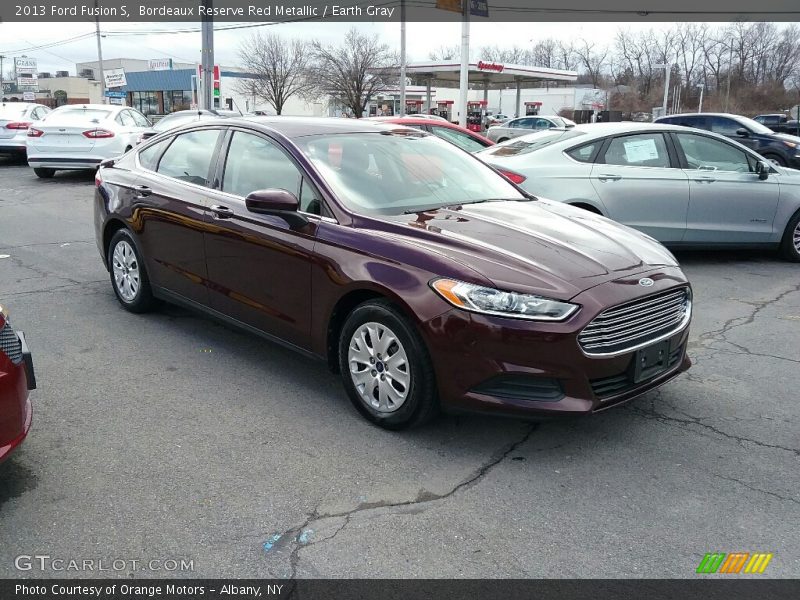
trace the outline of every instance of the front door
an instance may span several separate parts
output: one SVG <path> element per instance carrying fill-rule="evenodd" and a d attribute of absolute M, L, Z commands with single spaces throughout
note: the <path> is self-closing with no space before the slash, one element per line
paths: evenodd
<path fill-rule="evenodd" d="M 685 157 L 685 172 L 689 178 L 690 200 L 685 241 L 709 243 L 758 243 L 767 242 L 771 239 L 779 195 L 779 176 L 772 174 L 765 180 L 761 180 L 755 170 L 757 158 L 728 142 L 700 134 L 676 132 L 675 136 L 679 149 Z"/>
<path fill-rule="evenodd" d="M 311 212 L 319 211 L 317 197 L 297 166 L 284 149 L 267 137 L 243 130 L 234 130 L 230 135 L 220 177 L 221 190 L 216 192 L 210 207 L 212 221 L 205 235 L 205 243 L 211 307 L 243 323 L 298 346 L 307 348 L 309 344 L 311 304 L 311 267 L 318 221 L 313 215 L 305 226 L 291 225 L 280 217 L 248 212 L 244 199 L 252 191 L 277 188 L 286 190 L 301 198 L 301 208 Z"/>

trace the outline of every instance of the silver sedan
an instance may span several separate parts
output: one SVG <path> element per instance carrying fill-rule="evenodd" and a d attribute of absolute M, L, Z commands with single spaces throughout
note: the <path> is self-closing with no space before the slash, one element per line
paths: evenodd
<path fill-rule="evenodd" d="M 501 142 L 529 134 L 533 131 L 539 131 L 554 128 L 567 128 L 575 126 L 575 123 L 569 119 L 557 116 L 527 116 L 509 120 L 499 125 L 490 126 L 486 133 L 486 137 L 495 142 Z"/>
<path fill-rule="evenodd" d="M 769 164 L 764 158 L 741 144 L 708 131 L 678 126 L 637 123 L 606 123 L 554 129 L 531 134 L 483 150 L 475 154 L 531 193 L 587 209 L 637 229 L 670 246 L 719 247 L 739 246 L 779 248 L 788 259 L 800 262 L 800 171 Z"/>

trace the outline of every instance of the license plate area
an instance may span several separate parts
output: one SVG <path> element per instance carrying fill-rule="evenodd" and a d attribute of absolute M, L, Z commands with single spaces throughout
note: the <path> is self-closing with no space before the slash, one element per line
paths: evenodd
<path fill-rule="evenodd" d="M 656 376 L 667 369 L 669 365 L 670 345 L 670 340 L 648 346 L 637 351 L 634 356 L 634 366 L 633 379 L 634 383 L 638 383 Z"/>

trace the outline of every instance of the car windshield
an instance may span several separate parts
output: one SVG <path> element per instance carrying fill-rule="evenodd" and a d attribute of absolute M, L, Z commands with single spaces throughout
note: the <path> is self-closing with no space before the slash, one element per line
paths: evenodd
<path fill-rule="evenodd" d="M 26 107 L 18 105 L 12 103 L 0 105 L 0 118 L 7 119 L 18 118 L 24 115 Z"/>
<path fill-rule="evenodd" d="M 451 144 L 431 135 L 408 130 L 312 136 L 298 139 L 300 148 L 319 170 L 341 201 L 356 212 L 375 215 L 391 215 L 427 210 L 447 206 L 498 200 L 527 200 L 526 196 L 492 169 Z"/>
<path fill-rule="evenodd" d="M 490 147 L 480 152 L 480 154 L 495 156 L 513 156 L 525 154 L 536 151 L 558 142 L 586 134 L 581 131 L 557 129 L 550 129 L 523 136 L 497 146 Z"/>
<path fill-rule="evenodd" d="M 753 132 L 760 134 L 770 134 L 774 133 L 773 131 L 764 125 L 752 119 L 745 117 L 737 117 L 736 121 L 745 126 Z"/>

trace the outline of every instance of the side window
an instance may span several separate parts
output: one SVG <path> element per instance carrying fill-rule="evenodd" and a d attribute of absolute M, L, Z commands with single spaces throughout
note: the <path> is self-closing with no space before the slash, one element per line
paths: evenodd
<path fill-rule="evenodd" d="M 701 135 L 686 133 L 676 133 L 680 146 L 683 151 L 690 169 L 701 169 L 740 172 L 750 172 L 754 170 L 754 165 L 747 153 L 725 142 Z"/>
<path fill-rule="evenodd" d="M 163 150 L 173 139 L 169 138 L 146 148 L 142 150 L 138 153 L 138 158 L 142 167 L 149 170 L 155 170 L 159 156 Z"/>
<path fill-rule="evenodd" d="M 469 152 L 475 152 L 484 148 L 484 145 L 467 135 L 459 131 L 439 126 L 432 126 L 431 130 L 433 134 Z"/>
<path fill-rule="evenodd" d="M 711 117 L 711 131 L 728 136 L 736 136 L 736 131 L 744 126 L 734 120 L 726 117 Z"/>
<path fill-rule="evenodd" d="M 527 129 L 533 129 L 535 124 L 538 119 L 528 118 L 522 118 L 517 121 L 517 127 Z"/>
<path fill-rule="evenodd" d="M 323 203 L 318 192 L 306 177 L 302 177 L 301 188 L 299 202 L 299 211 L 317 215 L 327 214 L 327 211 L 324 210 Z"/>
<path fill-rule="evenodd" d="M 117 116 L 115 120 L 119 123 L 126 127 L 132 127 L 137 126 L 133 118 L 128 110 L 122 110 Z"/>
<path fill-rule="evenodd" d="M 546 119 L 540 118 L 533 120 L 534 122 L 533 128 L 537 130 L 543 130 L 548 129 L 554 127 L 553 123 Z"/>
<path fill-rule="evenodd" d="M 139 111 L 131 110 L 127 112 L 129 112 L 133 119 L 136 126 L 141 127 L 148 127 L 150 126 L 148 121 Z"/>
<path fill-rule="evenodd" d="M 521 127 L 520 123 L 521 121 L 520 119 L 516 119 L 508 122 L 504 125 L 505 127 L 514 128 L 519 128 Z"/>
<path fill-rule="evenodd" d="M 216 129 L 205 130 L 194 131 L 176 136 L 173 142 L 162 156 L 158 164 L 157 172 L 163 175 L 173 177 L 183 181 L 207 187 L 209 183 L 209 172 L 214 151 L 220 132 Z"/>
<path fill-rule="evenodd" d="M 237 131 L 233 135 L 228 151 L 223 179 L 222 191 L 244 197 L 254 191 L 264 189 L 284 189 L 300 197 L 301 173 L 287 155 L 271 141 L 253 134 Z"/>
<path fill-rule="evenodd" d="M 580 162 L 590 162 L 593 155 L 598 145 L 602 144 L 602 140 L 597 141 L 577 147 L 566 152 L 572 158 Z"/>
<path fill-rule="evenodd" d="M 617 137 L 612 140 L 605 153 L 605 163 L 613 165 L 670 168 L 670 161 L 666 145 L 663 135 L 658 132 Z"/>

